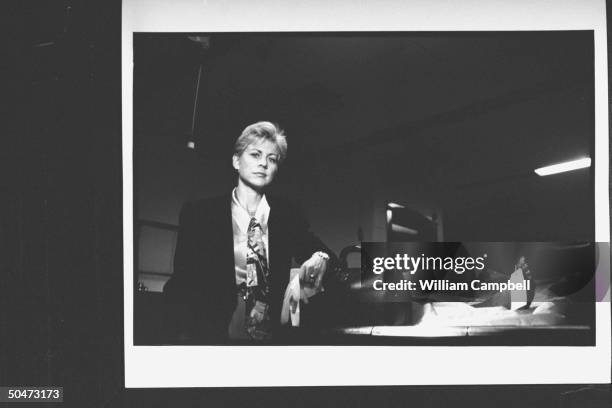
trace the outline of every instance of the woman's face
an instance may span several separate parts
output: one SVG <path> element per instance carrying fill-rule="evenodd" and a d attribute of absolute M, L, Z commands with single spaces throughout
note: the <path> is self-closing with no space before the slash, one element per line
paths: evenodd
<path fill-rule="evenodd" d="M 263 140 L 249 144 L 240 156 L 233 155 L 233 166 L 238 171 L 240 180 L 247 185 L 252 188 L 259 191 L 268 186 L 273 180 L 278 169 L 279 155 L 277 146 L 268 140 L 264 139 Z"/>

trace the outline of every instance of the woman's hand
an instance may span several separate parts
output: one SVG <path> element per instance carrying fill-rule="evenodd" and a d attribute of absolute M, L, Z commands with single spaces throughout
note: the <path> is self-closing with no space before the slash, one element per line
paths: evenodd
<path fill-rule="evenodd" d="M 300 282 L 305 286 L 314 289 L 314 293 L 318 293 L 320 288 L 323 277 L 327 269 L 327 264 L 329 259 L 328 255 L 322 252 L 316 252 L 306 261 L 300 266 Z"/>

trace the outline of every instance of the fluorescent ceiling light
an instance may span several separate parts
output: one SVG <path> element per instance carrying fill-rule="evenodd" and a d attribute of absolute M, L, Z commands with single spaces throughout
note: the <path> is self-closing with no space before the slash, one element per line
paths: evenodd
<path fill-rule="evenodd" d="M 539 168 L 534 170 L 537 175 L 541 176 L 545 176 L 565 172 L 585 168 L 591 167 L 591 159 L 587 157 L 576 160 L 565 162 L 559 163 L 552 165 Z"/>
<path fill-rule="evenodd" d="M 393 209 L 400 208 L 405 208 L 405 206 L 393 202 L 389 202 L 387 205 L 388 207 Z"/>

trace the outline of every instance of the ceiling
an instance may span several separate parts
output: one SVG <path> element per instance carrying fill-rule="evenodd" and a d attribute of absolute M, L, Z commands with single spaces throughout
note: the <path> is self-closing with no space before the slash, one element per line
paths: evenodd
<path fill-rule="evenodd" d="M 591 32 L 516 32 L 512 33 L 355 33 L 211 34 L 211 47 L 202 57 L 200 46 L 182 34 L 137 34 L 134 43 L 135 77 L 135 132 L 145 148 L 166 150 L 169 144 L 183 147 L 191 130 L 195 88 L 199 64 L 203 61 L 203 71 L 195 120 L 197 151 L 202 160 L 212 160 L 228 156 L 234 140 L 246 125 L 259 120 L 275 121 L 286 130 L 295 172 L 304 160 L 310 163 L 335 162 L 349 153 L 379 158 L 379 167 L 404 160 L 415 169 L 427 169 L 427 174 L 454 183 L 474 182 L 483 178 L 484 168 L 488 177 L 502 176 L 552 160 L 590 153 L 592 138 L 593 53 Z M 499 128 L 492 135 L 491 126 L 479 119 L 498 120 Z M 467 121 L 473 121 L 468 132 L 463 124 Z"/>

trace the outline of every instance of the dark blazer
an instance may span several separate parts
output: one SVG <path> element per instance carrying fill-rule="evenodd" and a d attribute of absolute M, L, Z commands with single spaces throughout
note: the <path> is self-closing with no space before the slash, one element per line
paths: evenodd
<path fill-rule="evenodd" d="M 228 341 L 227 329 L 237 302 L 231 203 L 231 191 L 222 196 L 188 203 L 183 206 L 179 219 L 179 229 L 174 259 L 174 274 L 164 287 L 164 294 L 171 336 L 169 343 L 194 344 L 222 344 Z M 332 266 L 337 262 L 332 252 L 310 231 L 308 221 L 296 207 L 280 197 L 265 195 L 271 210 L 268 221 L 270 254 L 270 267 L 272 275 L 272 289 L 271 316 L 278 330 L 283 297 L 288 281 L 293 259 L 299 265 L 309 258 L 318 250 L 330 254 Z"/>

